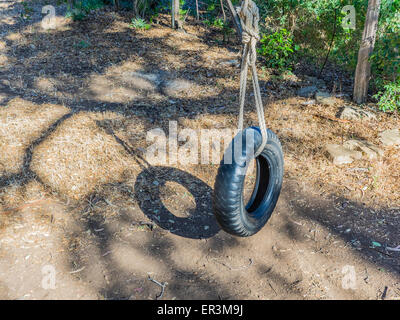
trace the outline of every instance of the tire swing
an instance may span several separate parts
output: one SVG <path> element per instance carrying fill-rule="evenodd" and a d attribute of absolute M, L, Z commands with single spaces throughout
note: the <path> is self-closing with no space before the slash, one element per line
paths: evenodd
<path fill-rule="evenodd" d="M 252 0 L 243 0 L 241 7 L 237 9 L 242 29 L 243 54 L 241 63 L 240 86 L 240 106 L 238 132 L 231 143 L 229 148 L 225 152 L 218 171 L 214 187 L 213 206 L 215 217 L 223 230 L 234 235 L 244 237 L 254 235 L 265 225 L 275 208 L 281 190 L 283 175 L 283 154 L 280 142 L 276 135 L 270 130 L 266 128 L 262 103 L 256 67 L 256 44 L 259 39 L 259 29 L 258 25 L 259 17 L 258 8 Z M 251 68 L 255 102 L 260 127 L 250 127 L 243 130 L 243 115 L 248 67 L 250 63 Z M 256 179 L 254 188 L 248 204 L 244 204 L 243 190 L 247 170 L 250 162 L 255 160 L 256 166 Z"/>

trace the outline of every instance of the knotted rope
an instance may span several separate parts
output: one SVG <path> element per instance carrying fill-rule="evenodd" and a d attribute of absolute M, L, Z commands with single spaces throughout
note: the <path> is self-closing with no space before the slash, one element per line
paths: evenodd
<path fill-rule="evenodd" d="M 251 66 L 253 86 L 257 113 L 262 136 L 262 142 L 255 154 L 256 158 L 262 151 L 267 143 L 267 134 L 262 101 L 256 67 L 256 43 L 260 40 L 259 33 L 259 10 L 255 3 L 251 0 L 243 0 L 241 7 L 236 8 L 240 21 L 242 29 L 242 42 L 244 46 L 241 65 L 240 82 L 240 95 L 239 93 L 240 105 L 239 119 L 238 128 L 241 133 L 243 129 L 243 119 L 246 90 L 247 80 L 248 66 Z"/>

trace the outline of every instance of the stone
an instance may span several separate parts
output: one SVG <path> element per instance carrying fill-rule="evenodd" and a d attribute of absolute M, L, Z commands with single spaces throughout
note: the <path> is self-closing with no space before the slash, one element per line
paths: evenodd
<path fill-rule="evenodd" d="M 223 66 L 233 66 L 237 67 L 240 66 L 240 62 L 238 60 L 234 59 L 235 60 L 229 60 L 221 61 L 219 64 Z"/>
<path fill-rule="evenodd" d="M 173 80 L 167 81 L 165 82 L 164 91 L 167 95 L 171 96 L 175 96 L 179 94 L 179 93 L 186 92 L 191 89 L 193 85 L 190 81 L 183 79 L 175 79 L 177 80 Z"/>
<path fill-rule="evenodd" d="M 312 105 L 313 105 L 317 102 L 314 100 L 307 100 L 309 101 L 302 102 L 301 105 L 305 106 Z"/>
<path fill-rule="evenodd" d="M 373 120 L 377 120 L 377 118 L 375 114 L 371 111 L 370 111 L 356 107 L 350 106 L 345 106 L 341 112 L 340 113 L 340 119 L 347 120 L 366 120 L 370 121 Z"/>
<path fill-rule="evenodd" d="M 122 79 L 128 82 L 131 82 L 135 84 L 140 88 L 143 87 L 148 87 L 150 83 L 150 85 L 157 86 L 161 81 L 160 82 L 159 77 L 157 74 L 145 73 L 135 71 L 131 72 L 124 72 L 122 75 Z"/>
<path fill-rule="evenodd" d="M 305 76 L 305 79 L 310 82 L 314 85 L 315 85 L 319 88 L 325 88 L 326 86 L 326 84 L 324 80 L 314 77 L 309 76 Z"/>
<path fill-rule="evenodd" d="M 383 156 L 384 152 L 383 150 L 368 142 L 366 141 L 353 139 L 346 141 L 342 146 L 350 150 L 361 151 L 366 155 L 369 160 L 375 160 L 379 157 Z"/>
<path fill-rule="evenodd" d="M 34 82 L 34 86 L 40 90 L 43 91 L 51 91 L 55 90 L 55 86 L 54 85 L 49 79 L 43 78 L 36 78 Z"/>
<path fill-rule="evenodd" d="M 327 92 L 322 91 L 318 91 L 317 93 L 316 91 L 315 97 L 316 101 L 321 104 L 326 105 L 332 105 L 336 102 L 334 97 L 332 96 Z"/>
<path fill-rule="evenodd" d="M 380 139 L 383 145 L 386 146 L 400 145 L 400 130 L 398 129 L 394 129 L 390 130 L 387 130 L 380 133 L 379 134 Z"/>
<path fill-rule="evenodd" d="M 302 97 L 309 98 L 313 96 L 318 90 L 318 88 L 314 85 L 310 86 L 309 86 L 301 88 L 297 91 L 297 95 Z"/>
<path fill-rule="evenodd" d="M 207 77 L 210 78 L 214 77 L 215 75 L 213 72 L 209 71 L 207 71 L 206 74 Z"/>
<path fill-rule="evenodd" d="M 351 150 L 339 145 L 335 144 L 329 144 L 326 146 L 326 150 L 329 154 L 333 162 L 333 164 L 338 165 L 347 164 L 352 163 L 354 159 L 361 159 L 362 157 L 362 153 L 358 151 Z"/>
<path fill-rule="evenodd" d="M 0 55 L 0 65 L 5 65 L 6 63 L 7 65 L 8 59 L 6 55 Z"/>

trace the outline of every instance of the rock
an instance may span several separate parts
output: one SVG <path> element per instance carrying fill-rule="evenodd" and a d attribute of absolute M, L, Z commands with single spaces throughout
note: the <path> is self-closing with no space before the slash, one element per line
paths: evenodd
<path fill-rule="evenodd" d="M 339 119 L 350 120 L 369 120 L 367 121 L 373 120 L 377 120 L 377 119 L 376 115 L 372 112 L 367 110 L 356 107 L 350 106 L 345 106 L 341 112 L 339 117 L 341 118 Z"/>
<path fill-rule="evenodd" d="M 316 91 L 315 97 L 316 101 L 321 104 L 328 105 L 332 105 L 336 103 L 335 98 L 332 96 L 327 92 L 322 91 L 318 91 L 317 93 Z"/>
<path fill-rule="evenodd" d="M 209 71 L 207 71 L 206 74 L 207 77 L 210 78 L 214 77 L 215 75 L 213 72 Z"/>
<path fill-rule="evenodd" d="M 346 141 L 342 146 L 350 150 L 362 151 L 367 157 L 370 160 L 376 160 L 378 157 L 383 156 L 384 152 L 383 150 L 370 143 L 369 142 L 360 140 L 359 140 L 354 139 Z"/>
<path fill-rule="evenodd" d="M 352 163 L 354 159 L 361 159 L 362 157 L 362 153 L 358 151 L 351 150 L 339 145 L 335 144 L 327 144 L 326 149 L 332 159 L 332 160 L 335 165 L 339 165 Z"/>
<path fill-rule="evenodd" d="M 157 85 L 160 83 L 159 76 L 156 74 L 147 73 L 139 72 L 133 71 L 135 72 L 124 72 L 122 75 L 124 80 L 138 84 L 138 87 L 146 86 L 148 84 L 144 85 L 143 86 L 142 82 L 151 82 L 155 84 L 153 85 Z"/>
<path fill-rule="evenodd" d="M 36 78 L 34 82 L 34 86 L 40 90 L 43 91 L 51 91 L 55 90 L 55 86 L 54 85 L 49 79 L 43 78 Z"/>
<path fill-rule="evenodd" d="M 219 64 L 223 66 L 232 66 L 239 67 L 240 65 L 239 61 L 235 59 L 233 60 L 225 60 L 220 62 Z"/>
<path fill-rule="evenodd" d="M 8 61 L 8 60 L 7 56 L 3 55 L 0 55 L 0 65 L 5 65 Z"/>
<path fill-rule="evenodd" d="M 316 101 L 314 100 L 307 100 L 309 101 L 302 102 L 301 105 L 307 106 L 308 105 L 312 105 L 316 103 Z"/>
<path fill-rule="evenodd" d="M 318 88 L 314 85 L 310 86 L 309 86 L 301 88 L 297 91 L 297 95 L 302 97 L 309 98 L 313 96 L 318 90 Z"/>
<path fill-rule="evenodd" d="M 189 81 L 184 79 L 176 79 L 178 80 L 173 80 L 165 82 L 164 90 L 167 95 L 174 96 L 179 94 L 180 93 L 187 91 L 192 88 L 193 84 Z"/>
<path fill-rule="evenodd" d="M 305 79 L 310 82 L 314 85 L 315 85 L 319 88 L 326 88 L 326 84 L 324 80 L 314 77 L 308 76 L 307 76 L 306 75 Z"/>
<path fill-rule="evenodd" d="M 386 146 L 400 145 L 400 130 L 398 129 L 395 129 L 391 130 L 387 130 L 380 133 L 379 134 L 380 139 L 383 145 Z"/>

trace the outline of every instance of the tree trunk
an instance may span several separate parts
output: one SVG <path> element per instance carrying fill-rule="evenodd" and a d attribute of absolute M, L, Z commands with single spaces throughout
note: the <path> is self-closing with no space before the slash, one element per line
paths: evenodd
<path fill-rule="evenodd" d="M 368 88 L 371 69 L 369 58 L 373 51 L 375 43 L 380 7 L 381 0 L 369 0 L 367 12 L 362 39 L 359 51 L 354 83 L 353 100 L 358 104 L 366 102 L 367 98 Z"/>
<path fill-rule="evenodd" d="M 223 4 L 223 0 L 220 0 L 220 4 L 223 15 L 223 20 L 225 24 L 226 21 L 226 16 Z"/>
<path fill-rule="evenodd" d="M 132 3 L 133 8 L 133 12 L 136 19 L 138 17 L 137 4 L 137 0 L 133 0 Z"/>
<path fill-rule="evenodd" d="M 242 30 L 240 20 L 237 13 L 230 0 L 225 0 L 227 1 L 229 10 L 231 14 L 232 18 L 234 22 L 234 25 L 236 29 L 238 36 L 239 40 L 241 40 L 242 34 Z"/>
<path fill-rule="evenodd" d="M 68 0 L 68 5 L 70 10 L 72 10 L 74 6 L 74 0 Z"/>
<path fill-rule="evenodd" d="M 173 29 L 178 28 L 182 28 L 182 24 L 179 17 L 179 4 L 180 6 L 179 0 L 171 0 L 171 11 L 172 27 Z"/>

